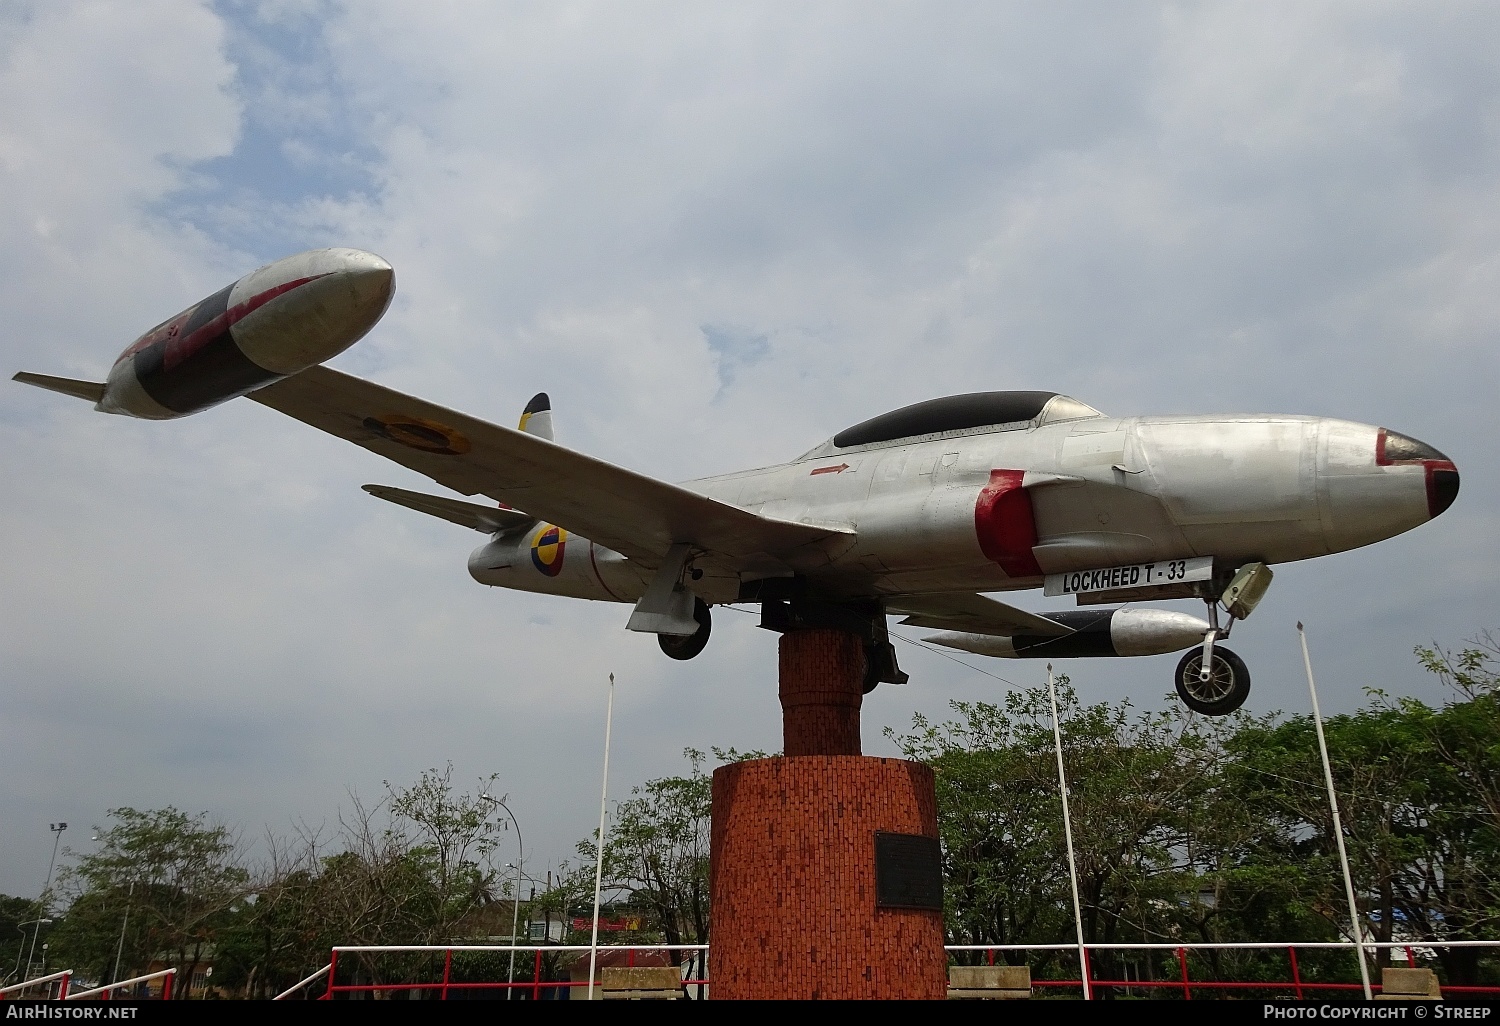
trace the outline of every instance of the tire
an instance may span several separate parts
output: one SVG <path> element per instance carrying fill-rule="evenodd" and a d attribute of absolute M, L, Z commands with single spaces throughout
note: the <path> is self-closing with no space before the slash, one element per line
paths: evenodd
<path fill-rule="evenodd" d="M 1183 703 L 1194 712 L 1209 716 L 1225 716 L 1239 709 L 1248 697 L 1251 682 L 1247 667 L 1241 658 L 1229 649 L 1215 644 L 1212 661 L 1212 676 L 1208 682 L 1199 681 L 1199 676 L 1202 660 L 1202 646 L 1197 646 L 1184 654 L 1177 667 L 1175 677 L 1176 690 Z"/>
<path fill-rule="evenodd" d="M 661 634 L 657 635 L 659 645 L 664 654 L 673 659 L 683 661 L 692 659 L 702 652 L 708 643 L 711 632 L 711 616 L 709 606 L 700 599 L 695 597 L 694 602 L 694 619 L 699 625 L 698 629 L 693 635 L 681 636 Z"/>

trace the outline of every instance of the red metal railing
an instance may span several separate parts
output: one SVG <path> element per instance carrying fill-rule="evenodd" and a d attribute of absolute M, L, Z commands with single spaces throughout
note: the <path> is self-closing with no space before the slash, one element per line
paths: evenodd
<path fill-rule="evenodd" d="M 67 998 L 73 970 L 64 970 L 0 988 L 0 999 L 10 992 L 20 992 L 38 986 L 46 985 L 48 989 L 47 1000 L 54 999 L 51 993 L 51 984 L 58 983 L 58 992 L 55 999 L 62 1000 Z"/>
<path fill-rule="evenodd" d="M 1310 992 L 1362 992 L 1363 984 L 1356 982 L 1314 982 L 1303 979 L 1297 957 L 1297 950 L 1343 949 L 1354 955 L 1357 946 L 1351 941 L 1334 942 L 1276 943 L 1254 942 L 1126 944 L 1095 943 L 1085 945 L 1085 970 L 1093 990 L 1114 988 L 1177 992 L 1190 1001 L 1194 990 L 1242 991 L 1253 990 L 1290 992 L 1297 999 L 1303 999 Z M 1235 981 L 1191 979 L 1188 964 L 1189 952 L 1214 950 L 1286 950 L 1291 976 L 1290 980 Z M 1099 979 L 1093 976 L 1088 953 L 1104 951 L 1173 952 L 1178 963 L 1179 978 L 1175 980 Z M 1473 947 L 1500 950 L 1500 941 L 1469 941 L 1419 942 L 1365 942 L 1362 949 L 1401 949 L 1409 966 L 1416 967 L 1415 949 L 1429 950 Z M 983 951 L 992 965 L 996 952 L 1054 951 L 1064 954 L 1077 954 L 1077 944 L 1018 944 L 1014 945 L 949 945 L 947 951 Z M 1459 986 L 1444 984 L 1444 995 L 1500 996 L 1500 986 Z M 1082 989 L 1082 979 L 1032 979 L 1032 987 Z M 1378 983 L 1370 985 L 1373 993 L 1383 988 Z"/>
<path fill-rule="evenodd" d="M 1191 1000 L 1195 991 L 1226 992 L 1268 991 L 1285 993 L 1299 1000 L 1320 993 L 1361 992 L 1362 983 L 1305 980 L 1297 951 L 1342 950 L 1356 954 L 1353 941 L 1296 943 L 1234 942 L 1219 943 L 1093 944 L 1084 945 L 1084 969 L 1092 989 L 1127 989 L 1180 994 L 1184 1000 Z M 552 991 L 589 986 L 588 980 L 549 980 L 543 978 L 543 952 L 584 954 L 592 950 L 586 945 L 410 945 L 402 946 L 342 946 L 332 949 L 330 964 L 278 997 L 283 998 L 327 975 L 327 984 L 319 1000 L 330 1000 L 339 995 L 432 991 L 443 1001 L 455 990 L 513 990 L 531 999 L 540 999 L 544 990 Z M 338 983 L 337 974 L 340 956 L 398 954 L 443 954 L 442 979 L 429 982 L 374 983 Z M 1214 950 L 1285 951 L 1291 979 L 1243 981 L 1191 978 L 1189 953 Z M 1177 978 L 1156 980 L 1094 978 L 1091 952 L 1170 952 L 1177 961 Z M 456 981 L 453 977 L 455 953 L 514 952 L 532 954 L 532 979 L 497 982 Z M 1500 950 L 1500 941 L 1454 941 L 1446 942 L 1367 942 L 1363 949 L 1400 949 L 1409 965 L 1417 965 L 1416 950 L 1471 947 Z M 982 952 L 992 965 L 998 952 L 1054 952 L 1077 957 L 1077 944 L 1018 944 L 1014 945 L 949 945 L 947 952 Z M 707 945 L 654 945 L 600 945 L 599 953 L 625 952 L 627 965 L 634 965 L 638 951 L 707 952 Z M 1500 987 L 1444 985 L 1444 994 L 1475 996 L 1500 996 Z M 1082 990 L 1083 979 L 1033 979 L 1032 987 Z M 684 987 L 697 987 L 700 998 L 711 982 L 706 972 L 683 979 Z"/>
<path fill-rule="evenodd" d="M 67 970 L 40 977 L 0 989 L 0 998 L 9 993 L 22 991 L 44 984 L 48 985 L 48 994 L 41 1000 L 77 1000 L 89 998 L 108 1000 L 112 998 L 117 990 L 160 978 L 163 982 L 160 1000 L 171 1000 L 173 985 L 177 968 L 163 970 L 126 980 L 118 981 L 106 986 L 76 992 L 69 990 L 74 970 Z M 51 993 L 51 982 L 59 983 L 56 995 Z"/>
<path fill-rule="evenodd" d="M 460 990 L 508 990 L 521 992 L 531 999 L 540 1001 L 543 990 L 556 990 L 590 986 L 589 980 L 548 980 L 542 978 L 544 953 L 587 953 L 593 950 L 589 945 L 379 945 L 375 946 L 342 946 L 332 949 L 329 965 L 277 998 L 282 998 L 327 973 L 328 981 L 324 994 L 318 1000 L 332 1000 L 336 994 L 437 991 L 439 1000 L 447 1000 L 450 992 Z M 336 978 L 340 954 L 401 954 L 442 953 L 444 958 L 442 979 L 438 982 L 350 984 L 338 984 Z M 453 953 L 508 953 L 513 951 L 533 953 L 532 980 L 496 982 L 459 982 L 452 979 Z M 600 953 L 625 952 L 627 966 L 634 966 L 638 952 L 656 951 L 671 952 L 707 952 L 708 945 L 680 944 L 643 944 L 639 945 L 600 945 L 597 949 Z M 689 976 L 683 979 L 683 987 L 707 986 L 708 978 Z"/>
<path fill-rule="evenodd" d="M 177 968 L 168 969 L 116 982 L 109 985 L 71 994 L 65 995 L 64 1000 L 75 1000 L 97 996 L 101 1000 L 112 1000 L 118 990 L 160 978 L 163 982 L 160 1000 L 171 1000 Z"/>

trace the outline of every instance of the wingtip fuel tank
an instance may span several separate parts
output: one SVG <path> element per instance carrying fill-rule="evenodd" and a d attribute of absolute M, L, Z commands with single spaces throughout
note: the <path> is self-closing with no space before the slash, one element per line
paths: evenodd
<path fill-rule="evenodd" d="M 357 249 L 335 248 L 307 251 L 263 266 L 149 330 L 124 350 L 110 371 L 97 410 L 147 419 L 169 419 L 197 412 L 331 359 L 360 339 L 377 323 L 389 305 L 394 291 L 394 269 L 381 257 Z"/>

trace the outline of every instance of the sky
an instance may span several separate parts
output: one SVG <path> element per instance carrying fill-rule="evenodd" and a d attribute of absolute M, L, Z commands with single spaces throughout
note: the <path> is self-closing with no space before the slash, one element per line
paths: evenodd
<path fill-rule="evenodd" d="M 1060 390 L 1114 415 L 1232 412 L 1308 413 L 1383 425 L 1441 448 L 1462 471 L 1462 494 L 1442 519 L 1374 547 L 1279 568 L 1271 592 L 1231 641 L 1252 672 L 1251 713 L 1308 709 L 1294 623 L 1305 621 L 1325 712 L 1353 711 L 1373 688 L 1442 701 L 1411 655 L 1415 644 L 1455 646 L 1500 622 L 1500 403 L 1500 66 L 1500 8 L 1488 3 L 460 3 L 141 0 L 132 4 L 11 0 L 0 22 L 0 367 L 100 380 L 119 351 L 145 329 L 264 263 L 309 248 L 353 245 L 395 265 L 397 298 L 376 330 L 331 365 L 499 423 L 512 424 L 533 392 L 550 392 L 560 442 L 669 481 L 779 462 L 876 413 L 939 395 L 1008 388 Z M 529 872 L 570 856 L 597 818 L 608 674 L 617 680 L 610 792 L 685 769 L 684 747 L 779 748 L 774 636 L 726 609 L 703 656 L 677 664 L 625 627 L 626 608 L 483 589 L 464 570 L 479 534 L 369 498 L 366 481 L 436 491 L 427 480 L 244 400 L 162 424 L 102 416 L 77 400 L 4 381 L 0 400 L 0 893 L 36 895 L 45 881 L 55 821 L 77 851 L 116 806 L 206 811 L 254 842 L 298 824 L 336 828 L 340 808 L 451 762 L 461 783 L 496 773 L 523 830 Z M 863 719 L 866 754 L 896 754 L 881 730 L 1044 682 L 1040 663 L 949 656 L 897 643 L 912 683 L 868 696 Z M 1176 656 L 1063 663 L 1083 699 L 1163 708 Z"/>

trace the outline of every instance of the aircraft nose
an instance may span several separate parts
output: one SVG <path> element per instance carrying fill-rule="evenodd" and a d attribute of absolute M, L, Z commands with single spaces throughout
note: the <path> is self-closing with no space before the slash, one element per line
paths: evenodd
<path fill-rule="evenodd" d="M 1430 515 L 1435 518 L 1450 507 L 1458 495 L 1460 484 L 1459 472 L 1450 464 L 1449 469 L 1430 469 L 1428 481 L 1428 502 Z"/>
<path fill-rule="evenodd" d="M 1377 442 L 1377 463 L 1381 466 L 1414 465 L 1422 467 L 1425 475 L 1428 518 L 1436 518 L 1450 507 L 1456 498 L 1459 490 L 1459 474 L 1453 461 L 1433 447 L 1413 438 L 1381 428 Z"/>

